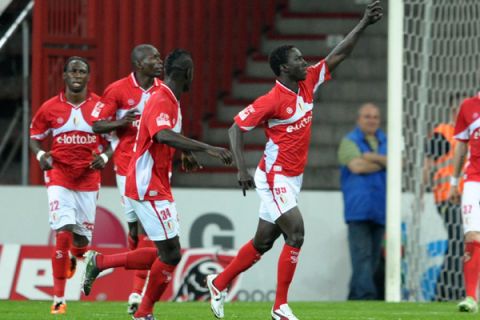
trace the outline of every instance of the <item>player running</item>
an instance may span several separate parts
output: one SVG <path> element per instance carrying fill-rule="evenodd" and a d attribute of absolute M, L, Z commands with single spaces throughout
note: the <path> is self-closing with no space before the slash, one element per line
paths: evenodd
<path fill-rule="evenodd" d="M 464 184 L 463 192 L 461 198 L 462 220 L 463 224 L 465 249 L 464 250 L 464 264 L 463 269 L 466 294 L 466 298 L 457 305 L 460 312 L 478 312 L 478 299 L 477 294 L 480 270 L 480 139 L 480 121 L 479 117 L 480 113 L 480 93 L 474 97 L 464 100 L 460 107 L 455 126 L 455 138 L 458 140 L 455 149 L 454 157 L 453 161 L 454 171 L 450 181 L 450 186 L 449 199 L 454 203 L 460 203 L 460 194 L 458 188 L 459 177 L 468 151 L 470 148 L 470 157 L 465 165 Z"/>
<path fill-rule="evenodd" d="M 183 50 L 177 49 L 170 53 L 165 60 L 165 81 L 158 92 L 153 95 L 146 104 L 140 123 L 139 130 L 128 171 L 126 182 L 126 193 L 148 236 L 155 244 L 157 248 L 139 248 L 133 251 L 115 255 L 102 255 L 92 251 L 88 252 L 86 258 L 87 264 L 83 286 L 84 293 L 88 295 L 99 272 L 108 268 L 123 266 L 127 269 L 150 269 L 150 277 L 143 300 L 132 319 L 153 320 L 153 305 L 158 301 L 171 279 L 173 271 L 181 258 L 179 235 L 179 223 L 175 203 L 171 192 L 170 179 L 172 160 L 176 148 L 188 153 L 183 163 L 192 170 L 200 166 L 190 152 L 204 152 L 213 157 L 219 158 L 226 166 L 232 163 L 232 154 L 226 149 L 209 145 L 186 137 L 181 134 L 182 120 L 179 100 L 183 92 L 189 91 L 193 78 L 193 61 L 190 54 Z"/>
<path fill-rule="evenodd" d="M 254 238 L 242 247 L 235 258 L 220 274 L 207 276 L 207 283 L 211 296 L 211 308 L 215 317 L 224 318 L 224 302 L 228 285 L 235 277 L 258 261 L 264 253 L 271 249 L 276 239 L 283 234 L 285 243 L 278 261 L 276 298 L 271 313 L 272 319 L 283 320 L 297 320 L 287 302 L 288 290 L 294 275 L 304 237 L 304 225 L 302 216 L 297 205 L 297 198 L 300 191 L 310 138 L 314 95 L 319 86 L 330 78 L 330 74 L 352 51 L 360 36 L 369 25 L 378 22 L 383 15 L 379 0 L 367 6 L 362 19 L 340 44 L 323 60 L 313 66 L 309 67 L 298 49 L 292 46 L 282 46 L 276 49 L 270 54 L 269 63 L 277 78 L 275 86 L 266 94 L 257 99 L 238 114 L 234 119 L 234 123 L 229 130 L 230 141 L 238 171 L 238 180 L 244 195 L 246 190 L 255 188 L 261 199 L 258 225 Z M 251 130 L 260 125 L 264 126 L 268 141 L 254 178 L 247 172 L 243 151 L 243 133 Z"/>
<path fill-rule="evenodd" d="M 131 55 L 131 61 L 133 72 L 127 76 L 109 85 L 101 98 L 101 102 L 94 111 L 92 115 L 98 120 L 93 125 L 94 133 L 112 133 L 112 140 L 111 144 L 114 150 L 114 162 L 115 166 L 117 187 L 120 193 L 128 227 L 128 245 L 131 250 L 143 247 L 154 247 L 153 243 L 146 235 L 133 208 L 125 195 L 125 184 L 128 167 L 130 161 L 141 114 L 147 101 L 153 93 L 159 90 L 162 81 L 157 78 L 162 75 L 163 67 L 163 62 L 157 49 L 149 44 L 140 44 L 133 49 Z M 132 293 L 129 295 L 127 313 L 134 314 L 141 302 L 143 289 L 148 275 L 148 270 L 135 270 Z"/>
<path fill-rule="evenodd" d="M 63 78 L 65 83 L 65 88 L 56 96 L 47 101 L 39 108 L 32 121 L 30 132 L 30 147 L 39 162 L 41 168 L 44 172 L 49 204 L 49 220 L 51 228 L 56 231 L 56 241 L 55 248 L 52 254 L 52 264 L 54 283 L 54 297 L 51 309 L 51 314 L 65 314 L 67 306 L 64 293 L 67 279 L 73 276 L 76 266 L 76 258 L 80 258 L 87 250 L 87 246 L 91 240 L 95 217 L 97 196 L 100 185 L 100 171 L 108 161 L 112 150 L 105 150 L 101 136 L 94 133 L 92 129 L 93 119 L 91 114 L 100 97 L 88 91 L 87 87 L 90 77 L 90 68 L 88 62 L 83 58 L 74 56 L 69 58 L 64 66 Z M 42 149 L 39 141 L 46 139 L 51 134 L 53 138 L 51 150 L 47 152 Z"/>

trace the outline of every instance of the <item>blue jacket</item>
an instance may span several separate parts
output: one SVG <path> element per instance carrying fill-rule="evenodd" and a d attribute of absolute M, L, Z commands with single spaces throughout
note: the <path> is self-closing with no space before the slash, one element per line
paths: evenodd
<path fill-rule="evenodd" d="M 386 169 L 380 171 L 368 174 L 356 174 L 351 172 L 347 166 L 341 166 L 341 188 L 343 193 L 345 217 L 346 222 L 355 221 L 364 221 L 368 220 L 383 225 L 385 224 L 386 198 Z M 345 137 L 354 142 L 362 153 L 373 151 L 366 140 L 363 132 L 357 127 Z M 377 153 L 382 155 L 386 155 L 387 147 L 387 139 L 385 133 L 379 129 L 375 134 L 379 143 Z"/>

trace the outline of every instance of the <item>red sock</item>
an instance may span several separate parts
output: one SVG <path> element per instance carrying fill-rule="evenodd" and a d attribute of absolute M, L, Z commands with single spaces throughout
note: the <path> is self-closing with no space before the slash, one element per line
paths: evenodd
<path fill-rule="evenodd" d="M 130 251 L 118 254 L 108 255 L 97 255 L 96 264 L 100 270 L 104 270 L 110 268 L 121 267 L 125 267 L 125 269 L 130 269 L 149 270 L 157 256 L 157 248 L 141 248 L 133 251 Z"/>
<path fill-rule="evenodd" d="M 141 294 L 143 291 L 148 274 L 149 270 L 137 270 L 134 272 L 133 287 L 132 292 L 139 294 Z M 140 235 L 138 240 L 138 244 L 137 248 L 156 248 L 154 243 L 145 235 Z M 154 256 L 152 260 L 156 258 Z M 157 255 L 155 252 L 155 256 Z"/>
<path fill-rule="evenodd" d="M 464 272 L 464 277 L 465 283 L 466 295 L 472 297 L 477 301 L 477 291 L 479 279 L 480 269 L 480 243 L 476 242 L 465 243 L 465 249 Z"/>
<path fill-rule="evenodd" d="M 83 258 L 83 256 L 86 252 L 89 246 L 79 247 L 74 246 L 70 248 L 70 253 L 71 251 L 72 255 L 78 258 Z"/>
<path fill-rule="evenodd" d="M 172 274 L 176 266 L 166 264 L 158 259 L 156 259 L 152 266 L 150 270 L 150 276 L 146 291 L 138 310 L 135 314 L 135 317 L 143 317 L 149 314 L 153 313 L 153 307 L 155 302 L 159 300 L 161 296 L 167 287 L 172 278 Z"/>
<path fill-rule="evenodd" d="M 56 242 L 55 249 L 52 255 L 52 265 L 54 281 L 54 295 L 58 297 L 63 297 L 64 295 L 66 280 L 66 275 L 69 262 L 69 250 L 72 244 L 73 236 L 71 232 L 67 231 L 61 231 L 56 233 Z"/>
<path fill-rule="evenodd" d="M 223 291 L 234 278 L 242 272 L 248 269 L 260 259 L 261 255 L 253 245 L 253 241 L 251 240 L 240 249 L 237 255 L 221 273 L 217 277 L 214 281 L 214 285 L 218 290 Z"/>
<path fill-rule="evenodd" d="M 278 309 L 280 305 L 287 303 L 288 293 L 289 287 L 294 275 L 297 264 L 300 248 L 296 248 L 285 244 L 280 255 L 278 263 L 277 284 L 276 298 L 275 300 L 274 309 Z"/>

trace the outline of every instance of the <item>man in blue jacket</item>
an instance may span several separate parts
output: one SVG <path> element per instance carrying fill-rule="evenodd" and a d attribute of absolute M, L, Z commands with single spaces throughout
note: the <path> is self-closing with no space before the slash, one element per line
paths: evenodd
<path fill-rule="evenodd" d="M 340 145 L 338 152 L 338 158 L 341 165 L 341 187 L 343 194 L 345 220 L 348 226 L 348 237 L 352 268 L 352 275 L 350 283 L 349 300 L 368 300 L 380 298 L 379 291 L 375 284 L 374 276 L 379 264 L 381 253 L 381 246 L 385 229 L 386 189 L 386 161 L 387 141 L 385 133 L 380 129 L 380 112 L 378 107 L 371 103 L 366 103 L 359 108 L 356 128 L 345 136 Z"/>

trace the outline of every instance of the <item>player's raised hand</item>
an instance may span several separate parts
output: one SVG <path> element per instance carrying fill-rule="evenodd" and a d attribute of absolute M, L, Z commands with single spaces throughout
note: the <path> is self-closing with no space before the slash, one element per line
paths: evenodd
<path fill-rule="evenodd" d="M 51 170 L 53 168 L 52 163 L 53 165 L 53 159 L 50 153 L 51 152 L 46 152 L 40 157 L 39 162 L 40 168 L 45 171 L 47 170 Z"/>
<path fill-rule="evenodd" d="M 99 169 L 103 169 L 108 161 L 108 159 L 105 155 L 106 154 L 98 155 L 97 153 L 93 152 L 93 160 L 90 164 L 90 168 L 93 169 L 97 170 Z M 105 158 L 107 159 L 107 160 L 105 160 Z"/>
<path fill-rule="evenodd" d="M 182 152 L 181 157 L 181 162 L 182 170 L 189 172 L 195 171 L 199 169 L 202 169 L 203 167 L 195 156 L 192 152 Z"/>
<path fill-rule="evenodd" d="M 383 9 L 379 0 L 376 0 L 369 4 L 365 10 L 364 16 L 363 16 L 362 20 L 368 25 L 373 24 L 377 22 L 382 18 L 383 14 Z"/>
<path fill-rule="evenodd" d="M 460 194 L 457 186 L 451 186 L 449 192 L 449 198 L 448 198 L 451 203 L 455 204 L 459 204 L 460 202 Z"/>
<path fill-rule="evenodd" d="M 239 171 L 237 175 L 239 185 L 242 188 L 243 196 L 246 196 L 246 190 L 253 189 L 257 186 L 255 186 L 254 178 L 246 171 Z"/>
<path fill-rule="evenodd" d="M 139 110 L 136 108 L 134 108 L 127 111 L 122 119 L 126 123 L 131 123 L 136 120 L 137 115 L 139 114 Z"/>
<path fill-rule="evenodd" d="M 211 156 L 218 158 L 222 160 L 223 164 L 227 165 L 231 165 L 233 161 L 233 157 L 231 152 L 227 149 L 219 147 L 212 147 L 205 151 L 205 152 Z"/>

